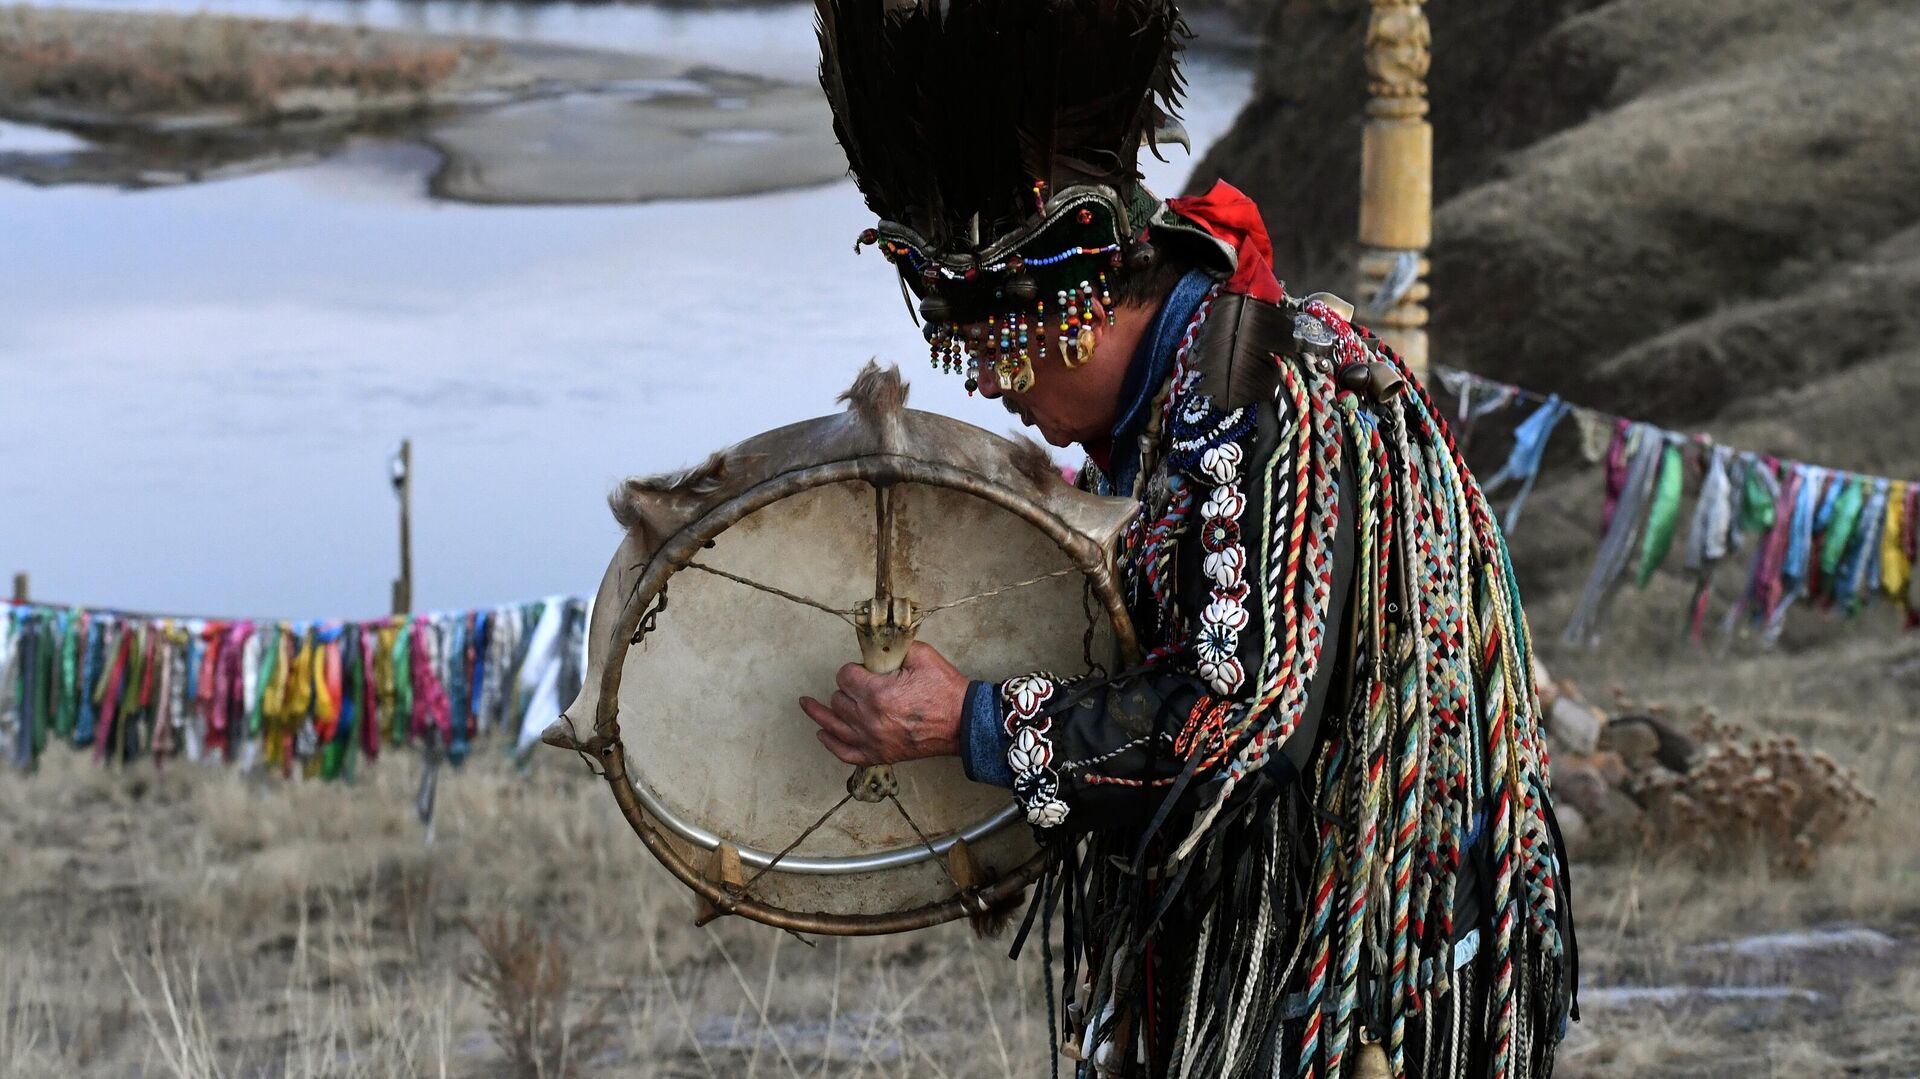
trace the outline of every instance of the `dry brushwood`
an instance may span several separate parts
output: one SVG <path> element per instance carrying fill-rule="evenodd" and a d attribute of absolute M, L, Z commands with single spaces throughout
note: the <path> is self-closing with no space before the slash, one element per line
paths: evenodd
<path fill-rule="evenodd" d="M 1703 709 L 1695 733 L 1703 750 L 1696 764 L 1684 774 L 1661 768 L 1630 775 L 1625 789 L 1648 811 L 1643 832 L 1649 843 L 1682 847 L 1698 854 L 1703 861 L 1725 865 L 1759 853 L 1780 869 L 1804 874 L 1812 871 L 1823 849 L 1878 803 L 1876 797 L 1862 787 L 1853 771 L 1840 766 L 1827 753 L 1802 746 L 1796 738 L 1777 736 L 1750 737 L 1738 724 L 1723 723 Z"/>
<path fill-rule="evenodd" d="M 462 920 L 481 947 L 481 955 L 473 959 L 463 974 L 463 980 L 481 993 L 489 1014 L 489 1029 L 507 1058 L 513 1075 L 535 1079 L 556 1079 L 576 1073 L 580 1066 L 607 1047 L 613 1031 L 604 1017 L 613 995 L 607 994 L 570 1023 L 566 1014 L 575 989 L 571 955 L 563 943 L 540 932 L 528 919 L 500 917 L 487 924 Z"/>

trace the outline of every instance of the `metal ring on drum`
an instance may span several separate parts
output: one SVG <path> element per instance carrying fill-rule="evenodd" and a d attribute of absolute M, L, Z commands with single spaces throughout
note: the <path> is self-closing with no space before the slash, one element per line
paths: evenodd
<path fill-rule="evenodd" d="M 969 782 L 953 757 L 865 769 L 841 783 L 847 767 L 828 755 L 794 701 L 831 686 L 834 672 L 857 652 L 870 670 L 896 668 L 913 639 L 926 639 L 977 679 L 998 680 L 1051 664 L 1058 670 L 1135 662 L 1139 650 L 1115 581 L 1113 553 L 1136 510 L 1132 501 L 1095 497 L 1065 484 L 1044 451 L 939 415 L 908 410 L 899 375 L 870 365 L 846 396 L 849 410 L 757 435 L 678 475 L 628 481 L 613 499 L 627 536 L 603 580 L 590 631 L 586 686 L 546 739 L 589 756 L 606 779 L 625 818 L 650 851 L 715 914 L 734 913 L 793 931 L 843 935 L 897 932 L 937 924 L 1018 898 L 1045 860 L 1005 790 Z"/>

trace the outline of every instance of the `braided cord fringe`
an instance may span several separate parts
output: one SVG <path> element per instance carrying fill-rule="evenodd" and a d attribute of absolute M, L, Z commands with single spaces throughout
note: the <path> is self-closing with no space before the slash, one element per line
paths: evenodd
<path fill-rule="evenodd" d="M 1345 1050 L 1358 997 L 1360 959 L 1370 905 L 1379 903 L 1378 892 L 1371 890 L 1383 819 L 1389 700 L 1385 687 L 1377 682 L 1368 688 L 1365 698 L 1363 750 L 1366 767 L 1363 792 L 1360 799 L 1359 844 L 1347 867 L 1350 886 L 1342 937 L 1338 1002 L 1328 1040 L 1327 1076 L 1336 1079 L 1342 1074 Z M 1356 447 L 1356 535 L 1360 551 L 1376 550 L 1383 496 L 1375 487 L 1375 454 L 1380 444 L 1374 424 L 1361 418 L 1350 395 L 1342 400 L 1341 416 L 1351 444 Z M 1356 568 L 1355 621 L 1366 638 L 1366 662 L 1376 663 L 1387 643 L 1379 616 L 1387 586 L 1383 567 L 1377 560 L 1362 558 Z M 1386 511 L 1391 512 L 1390 494 L 1386 496 Z"/>
<path fill-rule="evenodd" d="M 1304 990 L 1307 1022 L 1301 1036 L 1298 1074 L 1305 1079 L 1312 1079 L 1317 1073 L 1319 1038 L 1323 1015 L 1320 1003 L 1325 991 L 1331 941 L 1327 932 L 1335 902 L 1336 884 L 1335 874 L 1339 841 L 1337 803 L 1343 785 L 1337 782 L 1345 756 L 1344 738 L 1337 732 L 1327 750 L 1316 787 L 1323 792 L 1323 819 L 1320 827 L 1319 850 L 1310 902 L 1311 909 L 1305 935 L 1313 949 Z"/>
<path fill-rule="evenodd" d="M 1491 823 L 1494 871 L 1492 902 L 1494 913 L 1494 967 L 1496 1020 L 1491 1075 L 1503 1079 L 1510 1074 L 1512 1064 L 1514 907 L 1511 886 L 1513 876 L 1510 767 L 1513 759 L 1508 747 L 1508 726 L 1511 715 L 1510 689 L 1499 654 L 1501 639 L 1491 598 L 1490 569 L 1483 566 L 1481 585 L 1481 621 L 1484 717 L 1487 731 L 1489 778 L 1494 817 Z"/>
<path fill-rule="evenodd" d="M 1242 777 L 1263 767 L 1270 752 L 1294 733 L 1306 709 L 1310 687 L 1321 660 L 1332 599 L 1332 545 L 1339 513 L 1340 428 L 1331 377 L 1317 371 L 1296 372 L 1291 364 L 1282 364 L 1283 381 L 1298 421 L 1289 521 L 1284 552 L 1276 558 L 1271 549 L 1264 557 L 1268 587 L 1263 606 L 1263 692 L 1228 736 L 1241 744 L 1212 802 L 1197 818 L 1174 856 L 1185 859 L 1204 836 Z M 1282 622 L 1285 636 L 1277 649 L 1271 646 L 1275 623 Z M 1266 715 L 1277 698 L 1280 708 L 1271 716 Z"/>
<path fill-rule="evenodd" d="M 1418 818 L 1419 783 L 1425 768 L 1425 741 L 1418 736 L 1428 713 L 1428 594 L 1424 571 L 1431 547 L 1430 527 L 1420 476 L 1419 459 L 1406 439 L 1404 412 L 1398 399 L 1389 405 L 1389 453 L 1398 458 L 1390 466 L 1387 483 L 1396 487 L 1396 551 L 1399 556 L 1402 610 L 1397 624 L 1402 637 L 1394 675 L 1397 700 L 1395 794 L 1396 815 L 1391 854 L 1390 938 L 1387 950 L 1389 993 L 1391 1008 L 1387 1050 L 1391 1067 L 1402 1072 L 1406 1017 L 1403 1003 L 1410 980 L 1411 944 L 1408 932 L 1414 833 Z"/>
<path fill-rule="evenodd" d="M 1547 763 L 1525 620 L 1505 545 L 1485 498 L 1422 389 L 1405 372 L 1407 391 L 1382 401 L 1347 391 L 1322 363 L 1285 358 L 1274 404 L 1281 448 L 1240 475 L 1264 480 L 1257 512 L 1265 530 L 1246 577 L 1262 602 L 1258 661 L 1248 665 L 1250 702 L 1227 729 L 1233 756 L 1167 865 L 1209 881 L 1182 914 L 1198 935 L 1174 938 L 1194 951 L 1157 963 L 1169 1045 L 1156 1048 L 1156 1075 L 1350 1077 L 1354 1038 L 1379 1037 L 1393 1077 L 1542 1076 L 1550 1070 L 1566 993 L 1555 857 L 1546 825 Z M 1111 950 L 1097 966 L 1087 1012 L 1118 1017 L 1140 1004 L 1137 954 L 1146 920 L 1128 913 L 1146 892 L 1117 860 L 1090 856 L 1083 885 L 1097 896 L 1077 909 L 1083 937 Z M 1299 783 L 1272 800 L 1224 808 L 1237 782 L 1263 766 L 1304 718 L 1333 602 L 1348 602 L 1355 663 L 1342 698 L 1327 702 L 1318 750 Z M 1454 904 L 1471 842 L 1481 879 L 1480 962 L 1456 968 Z M 1341 497 L 1352 498 L 1355 552 L 1351 595 L 1330 595 Z M 1172 591 L 1165 561 L 1134 562 L 1157 598 Z M 1147 526 L 1149 548 L 1171 548 L 1182 520 Z M 1400 362 L 1361 331 L 1327 323 L 1360 341 L 1367 359 Z M 1183 350 L 1170 400 L 1191 389 Z"/>

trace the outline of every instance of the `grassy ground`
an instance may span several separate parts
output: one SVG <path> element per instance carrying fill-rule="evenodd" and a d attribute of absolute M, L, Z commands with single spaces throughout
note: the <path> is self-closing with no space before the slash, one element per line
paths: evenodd
<path fill-rule="evenodd" d="M 516 958 L 521 1002 L 564 999 L 567 1016 L 547 1029 L 570 1028 L 591 1053 L 583 1073 L 652 1076 L 900 1075 L 954 1077 L 1044 1074 L 1045 1029 L 1036 962 L 1013 963 L 957 926 L 895 939 L 814 943 L 736 921 L 694 930 L 688 900 L 626 830 L 602 785 L 556 754 L 522 778 L 488 754 L 445 782 L 431 846 L 410 816 L 415 760 L 395 754 L 350 786 L 279 782 L 208 767 L 107 773 L 76 753 L 52 751 L 38 775 L 0 777 L 0 1075 L 508 1075 L 516 1071 L 489 1033 L 491 994 L 465 978 L 484 953 L 476 932 L 525 916 L 544 942 Z M 1575 870 L 1587 985 L 1780 984 L 1811 989 L 1819 999 L 1757 1006 L 1606 1007 L 1598 996 L 1565 1052 L 1563 1074 L 1578 1076 L 1913 1075 L 1920 1067 L 1920 969 L 1910 950 L 1920 922 L 1920 853 L 1909 832 L 1920 802 L 1911 780 L 1920 758 L 1910 725 L 1810 713 L 1768 723 L 1810 737 L 1860 769 L 1883 803 L 1850 841 L 1828 850 L 1812 878 L 1780 875 L 1759 864 L 1705 874 L 1683 857 L 1650 853 Z M 1697 954 L 1690 946 L 1764 931 L 1833 925 L 1873 926 L 1901 942 L 1891 954 L 1767 966 Z M 537 992 L 564 958 L 566 991 Z"/>
<path fill-rule="evenodd" d="M 146 115 L 215 108 L 237 108 L 259 116 L 313 107 L 315 94 L 329 94 L 347 103 L 417 97 L 445 83 L 463 68 L 492 59 L 487 47 L 423 41 L 310 22 L 247 19 L 203 14 L 155 17 L 13 6 L 0 8 L 0 109 L 17 112 L 54 108 L 122 115 Z"/>
<path fill-rule="evenodd" d="M 221 769 L 177 767 L 164 774 L 103 772 L 73 752 L 53 752 L 38 775 L 0 777 L 0 936 L 0 1075 L 510 1075 L 505 1052 L 488 1036 L 489 996 L 462 977 L 483 952 L 470 927 L 525 915 L 571 964 L 570 1026 L 603 1002 L 607 1040 L 589 1072 L 640 1076 L 1001 1075 L 1038 1056 L 1043 1035 L 1029 974 L 957 926 L 908 938 L 807 945 L 769 929 L 736 923 L 694 930 L 688 898 L 627 831 L 603 785 L 556 755 L 523 779 L 494 758 L 475 762 L 443 785 L 432 846 L 410 816 L 415 759 L 396 754 L 350 786 L 264 781 Z"/>

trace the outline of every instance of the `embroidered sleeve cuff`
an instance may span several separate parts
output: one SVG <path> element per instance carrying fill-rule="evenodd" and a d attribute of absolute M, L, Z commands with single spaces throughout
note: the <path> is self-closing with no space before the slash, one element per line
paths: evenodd
<path fill-rule="evenodd" d="M 969 684 L 962 718 L 961 757 L 966 775 L 972 781 L 1007 788 L 1012 788 L 1013 775 L 1007 761 L 1007 752 L 1010 742 L 1004 732 L 998 688 L 994 683 L 975 681 Z"/>

